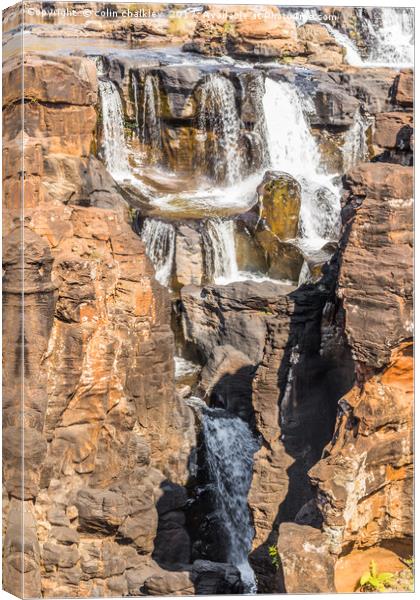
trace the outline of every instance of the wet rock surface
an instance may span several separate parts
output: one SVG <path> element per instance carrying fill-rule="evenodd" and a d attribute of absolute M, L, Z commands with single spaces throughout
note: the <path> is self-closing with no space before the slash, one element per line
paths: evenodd
<path fill-rule="evenodd" d="M 4 369 L 5 586 L 13 593 L 47 597 L 223 594 L 244 593 L 243 576 L 219 542 L 224 532 L 216 517 L 204 459 L 201 400 L 245 423 L 256 443 L 248 501 L 254 532 L 250 558 L 259 592 L 290 593 L 332 592 L 340 588 L 340 565 L 375 550 L 408 557 L 412 552 L 413 407 L 412 390 L 412 250 L 413 76 L 410 68 L 346 65 L 346 54 L 331 30 L 314 21 L 298 26 L 288 12 L 272 8 L 272 18 L 258 20 L 207 7 L 185 24 L 170 18 L 80 22 L 59 29 L 61 38 L 120 40 L 133 46 L 177 43 L 176 51 L 166 57 L 146 48 L 143 56 L 100 50 L 102 65 L 80 55 L 62 56 L 29 52 L 23 64 L 13 57 L 5 64 L 4 133 L 4 344 L 10 349 Z M 121 102 L 125 140 L 135 156 L 148 156 L 145 180 L 161 192 L 178 194 L 205 177 L 220 185 L 229 174 L 230 162 L 219 171 L 207 156 L 223 152 L 211 94 L 203 104 L 208 78 L 220 76 L 237 115 L 237 147 L 241 159 L 235 182 L 252 172 L 261 173 L 249 204 L 217 216 L 232 237 L 222 256 L 238 255 L 230 277 L 249 280 L 213 282 L 227 274 L 209 269 L 209 214 L 193 212 L 164 221 L 175 228 L 170 292 L 158 282 L 141 237 L 143 219 L 158 208 L 149 206 L 147 197 L 114 179 L 105 161 L 103 108 L 98 95 L 98 75 L 112 82 Z M 301 178 L 269 168 L 261 117 L 265 77 L 293 85 L 311 104 L 305 115 L 331 173 L 343 172 L 340 239 L 328 237 L 329 222 L 319 225 L 327 242 L 310 252 L 296 244 L 304 202 Z M 367 58 L 369 47 L 362 23 L 378 18 L 372 11 L 363 16 L 343 8 L 337 28 L 342 32 L 356 32 L 357 49 Z M 159 147 L 149 132 L 142 137 L 144 93 L 147 78 L 152 87 L 154 118 L 160 127 Z M 25 80 L 24 127 L 25 254 L 20 229 L 22 107 L 19 103 L 22 76 Z M 187 386 L 174 385 L 174 353 L 191 358 L 196 369 Z M 224 63 L 177 64 L 181 57 L 228 57 Z M 321 209 L 330 199 L 323 185 L 311 196 Z M 19 16 L 15 9 L 6 14 L 6 30 L 14 26 Z M 21 337 L 22 282 L 24 286 L 25 338 Z M 49 26 L 34 27 L 39 40 L 49 37 Z M 279 569 L 270 561 L 269 547 L 277 548 Z M 349 159 L 349 141 L 364 138 Z M 178 173 L 176 182 L 158 170 L 162 168 Z M 22 450 L 25 455 L 25 477 L 22 482 Z M 139 210 L 133 231 L 133 207 Z M 249 63 L 232 64 L 231 56 Z M 24 347 L 25 363 L 18 361 Z"/>

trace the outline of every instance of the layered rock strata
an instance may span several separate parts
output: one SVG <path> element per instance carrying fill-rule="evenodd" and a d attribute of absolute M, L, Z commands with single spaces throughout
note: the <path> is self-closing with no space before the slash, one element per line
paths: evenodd
<path fill-rule="evenodd" d="M 302 569 L 310 572 L 305 543 L 299 550 L 299 538 L 314 537 L 314 551 L 324 554 L 331 575 L 337 556 L 350 554 L 346 560 L 347 568 L 351 568 L 351 553 L 371 547 L 380 546 L 391 550 L 399 556 L 409 556 L 412 552 L 412 492 L 413 391 L 412 324 L 413 181 L 411 168 L 385 163 L 366 163 L 355 168 L 346 178 L 347 196 L 343 211 L 344 228 L 338 256 L 339 266 L 335 305 L 340 321 L 332 318 L 324 329 L 323 353 L 335 352 L 334 338 L 338 329 L 347 341 L 355 371 L 355 383 L 339 401 L 334 433 L 321 458 L 310 470 L 308 475 L 316 493 L 315 506 L 319 516 L 315 520 L 311 514 L 304 521 L 313 528 L 309 534 L 302 529 L 298 514 L 294 524 L 285 523 L 280 526 L 278 548 L 283 567 L 284 585 L 288 591 L 305 591 L 295 571 Z M 335 589 L 334 577 L 330 575 L 322 584 L 320 591 L 331 591 Z"/>
<path fill-rule="evenodd" d="M 190 569 L 171 576 L 152 559 L 156 537 L 161 535 L 163 514 L 157 505 L 165 498 L 171 498 L 187 480 L 190 449 L 195 442 L 192 414 L 176 397 L 173 381 L 173 336 L 170 326 L 170 306 L 167 291 L 156 282 L 142 243 L 129 226 L 126 204 L 103 165 L 90 155 L 96 126 L 97 83 L 93 62 L 78 58 L 55 60 L 26 57 L 22 73 L 29 85 L 25 90 L 25 162 L 28 166 L 24 181 L 16 179 L 20 147 L 18 78 L 23 66 L 17 62 L 5 66 L 6 83 L 14 81 L 5 99 L 5 283 L 4 294 L 5 310 L 4 347 L 10 348 L 5 370 L 4 438 L 5 442 L 5 585 L 11 593 L 35 596 L 78 596 L 139 594 L 144 584 L 150 593 L 193 593 Z M 181 520 L 179 545 L 188 552 L 188 538 Z M 21 225 L 20 186 L 24 185 L 24 229 Z M 185 499 L 173 505 L 172 514 L 182 516 Z M 19 367 L 21 352 L 25 352 L 24 373 Z M 25 457 L 25 476 L 22 480 L 22 451 Z M 24 292 L 23 325 L 21 287 Z"/>
<path fill-rule="evenodd" d="M 171 21 L 81 25 L 80 36 L 113 37 L 136 44 L 184 38 L 184 49 L 205 54 L 281 60 L 318 67 L 310 71 L 281 67 L 169 67 L 150 57 L 140 67 L 127 58 L 103 58 L 103 72 L 116 86 L 122 100 L 126 129 L 136 128 L 135 85 L 140 92 L 148 75 L 158 80 L 157 110 L 163 125 L 162 164 L 182 174 L 181 187 L 205 172 L 196 128 L 203 82 L 216 71 L 231 84 L 241 121 L 240 144 L 245 170 L 264 166 L 264 154 L 254 139 L 263 137 L 252 92 L 262 91 L 263 75 L 292 83 L 314 100 L 309 120 L 329 172 L 343 172 L 342 229 L 337 252 L 332 244 L 312 268 L 313 282 L 299 287 L 247 281 L 222 286 L 207 284 L 196 214 L 187 214 L 176 226 L 174 294 L 183 348 L 202 367 L 195 390 L 211 406 L 222 406 L 247 421 L 258 440 L 249 503 L 255 534 L 251 557 L 259 592 L 334 592 L 344 558 L 349 569 L 360 565 L 360 554 L 383 550 L 402 557 L 412 554 L 412 230 L 413 94 L 411 69 L 345 67 L 344 54 L 325 27 L 309 23 L 300 27 L 275 9 L 276 18 L 258 22 L 209 11 L 194 18 L 194 29 L 177 33 Z M 13 594 L 30 596 L 178 595 L 243 592 L 238 570 L 232 565 L 195 558 L 191 535 L 191 493 L 194 489 L 200 422 L 176 393 L 174 382 L 174 340 L 168 291 L 157 282 L 143 243 L 131 227 L 127 199 L 146 216 L 145 201 L 117 184 L 105 168 L 100 148 L 102 128 L 95 63 L 79 56 L 55 57 L 28 53 L 23 63 L 12 58 L 4 68 L 4 225 L 4 346 L 8 347 L 4 370 L 5 585 Z M 303 257 L 291 242 L 296 237 L 301 205 L 299 183 L 285 173 L 265 173 L 254 208 L 236 217 L 239 265 L 297 282 Z M 347 162 L 349 137 L 362 126 L 365 145 Z M 280 567 L 271 564 L 268 547 L 277 547 Z M 352 14 L 344 12 L 339 26 L 349 30 Z M 126 130 L 129 145 L 143 149 Z M 212 149 L 216 140 L 206 131 Z M 173 184 L 160 180 L 161 190 Z"/>

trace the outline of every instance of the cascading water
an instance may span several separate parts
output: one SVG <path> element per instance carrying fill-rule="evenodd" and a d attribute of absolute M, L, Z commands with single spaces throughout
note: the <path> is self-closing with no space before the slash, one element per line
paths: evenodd
<path fill-rule="evenodd" d="M 204 409 L 202 421 L 206 458 L 210 479 L 213 486 L 215 504 L 219 519 L 227 537 L 222 541 L 226 545 L 228 560 L 238 568 L 247 593 L 256 593 L 256 586 L 255 577 L 248 561 L 248 556 L 251 549 L 254 532 L 251 522 L 247 499 L 252 477 L 253 454 L 258 450 L 258 445 L 246 422 L 224 410 L 218 409 Z"/>
<path fill-rule="evenodd" d="M 343 165 L 343 171 L 345 172 L 349 170 L 359 162 L 366 159 L 368 152 L 366 137 L 366 132 L 370 124 L 369 118 L 363 117 L 359 108 L 356 112 L 353 119 L 353 125 L 346 133 L 342 149 Z"/>
<path fill-rule="evenodd" d="M 357 9 L 357 16 L 361 29 L 367 32 L 367 44 L 369 49 L 366 57 L 362 58 L 359 50 L 355 43 L 348 36 L 325 22 L 323 24 L 335 39 L 346 51 L 346 62 L 352 66 L 377 67 L 381 66 L 410 67 L 414 62 L 414 13 L 412 8 L 397 8 L 383 7 L 373 9 L 373 19 L 364 15 L 362 9 Z"/>
<path fill-rule="evenodd" d="M 143 96 L 141 110 L 137 107 L 139 137 L 142 144 L 150 146 L 151 152 L 150 158 L 153 160 L 159 160 L 162 144 L 162 138 L 160 114 L 160 102 L 159 79 L 157 75 L 148 73 L 143 77 Z"/>
<path fill-rule="evenodd" d="M 103 144 L 105 163 L 109 172 L 117 180 L 123 180 L 130 177 L 130 168 L 128 160 L 128 154 L 124 132 L 124 116 L 121 99 L 117 89 L 114 83 L 108 80 L 98 79 L 99 91 L 101 100 L 103 131 Z"/>
<path fill-rule="evenodd" d="M 135 113 L 137 128 L 137 134 L 140 139 L 139 115 L 139 86 L 137 78 L 133 72 L 132 71 L 131 77 L 131 81 L 133 92 L 135 109 Z"/>
<path fill-rule="evenodd" d="M 289 173 L 296 178 L 306 173 L 308 178 L 313 179 L 319 176 L 318 172 L 320 157 L 316 142 L 311 133 L 304 114 L 301 101 L 295 89 L 286 81 L 275 81 L 270 78 L 266 78 L 266 90 L 263 102 L 268 135 L 268 148 L 272 167 Z"/>
<path fill-rule="evenodd" d="M 227 283 L 239 279 L 238 268 L 236 258 L 236 254 L 234 232 L 234 221 L 216 218 L 207 220 L 203 229 L 202 235 L 205 265 L 208 279 L 217 283 Z"/>
<path fill-rule="evenodd" d="M 284 171 L 296 178 L 301 184 L 300 236 L 299 243 L 308 252 L 319 250 L 328 240 L 334 239 L 338 236 L 340 208 L 339 188 L 333 184 L 332 178 L 323 171 L 321 164 L 321 158 L 316 141 L 312 135 L 302 107 L 303 103 L 296 90 L 290 83 L 266 78 L 266 91 L 263 102 L 267 131 L 267 141 L 271 166 L 275 170 Z"/>
<path fill-rule="evenodd" d="M 211 158 L 214 164 L 215 177 L 217 181 L 230 185 L 236 184 L 241 176 L 241 162 L 239 149 L 240 131 L 240 121 L 236 105 L 235 90 L 233 84 L 227 78 L 217 74 L 211 74 L 201 87 L 198 123 L 200 130 L 204 132 L 211 131 L 214 139 L 211 150 Z"/>
<path fill-rule="evenodd" d="M 163 285 L 168 286 L 172 272 L 175 250 L 175 240 L 176 234 L 175 229 L 172 225 L 156 219 L 149 218 L 145 219 L 141 233 L 141 238 L 145 244 L 147 253 L 155 268 L 155 278 Z"/>
<path fill-rule="evenodd" d="M 345 57 L 347 64 L 354 66 L 363 66 L 363 60 L 358 49 L 356 45 L 348 36 L 341 32 L 337 29 L 328 24 L 324 23 L 324 25 L 334 38 L 338 44 L 344 48 L 346 52 Z"/>
<path fill-rule="evenodd" d="M 367 20 L 367 23 L 370 36 L 369 44 L 370 50 L 367 62 L 373 66 L 392 66 L 403 67 L 412 66 L 414 62 L 414 11 L 410 8 L 394 8 L 384 7 L 379 9 L 374 9 L 374 21 Z"/>

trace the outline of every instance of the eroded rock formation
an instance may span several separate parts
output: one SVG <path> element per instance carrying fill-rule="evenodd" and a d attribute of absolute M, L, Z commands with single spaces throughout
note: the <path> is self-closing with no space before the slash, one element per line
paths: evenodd
<path fill-rule="evenodd" d="M 126 204 L 100 162 L 88 157 L 95 129 L 96 73 L 87 59 L 42 62 L 39 58 L 25 62 L 25 69 L 37 73 L 27 93 L 37 97 L 34 110 L 30 97 L 25 104 L 28 162 L 33 148 L 39 161 L 31 163 L 29 179 L 26 183 L 23 240 L 19 226 L 19 190 L 15 178 L 20 130 L 6 126 L 6 156 L 10 162 L 6 170 L 5 221 L 11 232 L 5 235 L 5 343 L 16 356 L 7 361 L 5 376 L 5 478 L 9 499 L 6 508 L 6 586 L 11 592 L 35 595 L 122 595 L 139 592 L 146 579 L 162 572 L 151 557 L 159 521 L 158 499 L 174 493 L 164 482 L 179 486 L 187 482 L 189 453 L 195 441 L 192 414 L 176 397 L 173 381 L 173 335 L 170 328 L 170 306 L 167 291 L 153 279 L 153 270 L 142 243 L 128 225 Z M 19 107 L 9 87 L 6 108 L 7 120 Z M 193 587 L 187 573 L 188 585 L 165 581 L 166 590 L 175 591 Z M 25 477 L 22 485 L 20 433 L 25 437 Z M 24 278 L 24 343 L 21 336 L 21 280 Z M 66 122 L 67 144 L 57 154 L 62 122 Z M 32 110 L 46 122 L 51 114 L 67 113 L 43 128 Z M 18 408 L 22 384 L 27 402 L 24 416 Z M 25 350 L 25 378 L 19 369 L 22 344 Z M 13 63 L 5 78 L 21 71 L 20 63 Z M 19 526 L 21 513 L 26 516 L 24 536 Z M 89 86 L 82 76 L 93 72 Z M 48 87 L 48 81 L 60 81 L 60 86 Z M 75 170 L 80 178 L 70 178 Z M 174 508 L 182 513 L 182 504 Z"/>
<path fill-rule="evenodd" d="M 321 458 L 309 471 L 308 475 L 316 493 L 316 509 L 321 514 L 322 532 L 314 532 L 316 551 L 326 554 L 329 572 L 338 555 L 347 554 L 346 565 L 351 570 L 351 552 L 379 545 L 407 557 L 412 551 L 412 459 L 413 422 L 412 293 L 412 251 L 413 182 L 411 168 L 384 163 L 367 163 L 355 168 L 346 178 L 347 198 L 343 211 L 344 229 L 338 257 L 339 267 L 336 294 L 336 310 L 341 319 L 333 318 L 324 329 L 323 353 L 335 352 L 337 328 L 342 330 L 348 343 L 355 373 L 355 383 L 339 401 L 334 433 Z M 300 535 L 300 525 L 285 523 L 280 526 L 278 548 L 282 561 L 285 586 L 290 591 L 302 591 L 301 579 L 296 577 L 296 570 L 309 569 L 306 546 L 291 545 L 290 539 Z M 320 591 L 334 591 L 334 579 L 330 577 L 322 585 Z"/>
<path fill-rule="evenodd" d="M 254 535 L 250 558 L 259 592 L 330 592 L 344 587 L 340 568 L 360 569 L 360 554 L 386 551 L 396 558 L 412 554 L 412 234 L 413 94 L 411 69 L 351 66 L 332 29 L 310 21 L 298 26 L 287 10 L 272 9 L 272 18 L 255 20 L 245 7 L 241 18 L 214 6 L 194 15 L 188 23 L 162 19 L 75 20 L 71 28 L 42 25 L 37 30 L 38 39 L 58 31 L 63 38 L 108 38 L 134 45 L 175 42 L 196 55 L 238 57 L 260 65 L 210 64 L 174 65 L 151 53 L 139 64 L 137 55 L 98 52 L 100 59 L 28 51 L 23 60 L 12 56 L 4 68 L 4 345 L 7 349 L 4 372 L 5 587 L 16 595 L 53 597 L 220 594 L 244 592 L 244 580 L 219 543 L 224 529 L 217 523 L 206 468 L 199 398 L 247 423 L 257 443 L 248 500 Z M 330 240 L 312 252 L 299 240 L 305 179 L 270 167 L 262 111 L 266 78 L 293 86 L 312 103 L 304 119 L 309 134 L 315 138 L 326 174 L 342 173 L 341 232 L 335 237 L 325 232 L 331 224 L 322 221 L 321 237 Z M 121 106 L 123 137 L 132 156 L 148 157 L 139 170 L 158 193 L 178 195 L 179 205 L 161 220 L 173 232 L 168 278 L 171 294 L 160 282 L 141 238 L 145 220 L 159 216 L 159 208 L 127 178 L 119 179 L 106 168 L 104 114 L 98 91 L 98 75 L 111 84 Z M 186 206 L 181 194 L 203 179 L 234 186 L 250 172 L 260 174 L 248 205 L 214 211 Z M 336 30 L 356 33 L 357 48 L 366 57 L 369 49 L 359 14 L 343 8 Z M 226 155 L 226 128 L 218 116 L 226 96 L 234 118 L 235 152 Z M 194 360 L 194 376 L 181 386 L 174 382 L 174 355 Z M 221 258 L 236 254 L 234 281 L 226 282 L 213 264 Z M 229 225 L 230 245 L 211 247 L 214 224 Z M 320 186 L 311 197 L 320 213 L 331 200 L 330 189 Z M 12 30 L 19 17 L 17 10 L 6 13 L 6 30 Z M 279 568 L 270 560 L 269 547 L 278 549 Z M 217 98 L 207 84 L 216 77 Z M 176 174 L 175 179 L 162 176 L 162 167 Z M 240 159 L 232 181 L 231 162 Z"/>

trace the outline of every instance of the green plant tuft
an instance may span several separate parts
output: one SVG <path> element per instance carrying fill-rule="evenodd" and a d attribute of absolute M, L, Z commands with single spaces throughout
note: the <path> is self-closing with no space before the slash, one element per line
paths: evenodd
<path fill-rule="evenodd" d="M 370 564 L 369 571 L 363 574 L 360 579 L 359 586 L 360 591 L 369 592 L 383 592 L 394 583 L 394 574 L 386 572 L 379 573 L 376 562 L 372 560 Z"/>
<path fill-rule="evenodd" d="M 271 561 L 276 570 L 278 570 L 280 566 L 280 559 L 278 551 L 276 546 L 275 545 L 271 545 L 270 547 L 269 545 L 268 551 Z"/>

